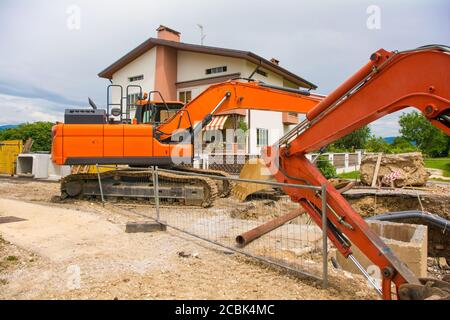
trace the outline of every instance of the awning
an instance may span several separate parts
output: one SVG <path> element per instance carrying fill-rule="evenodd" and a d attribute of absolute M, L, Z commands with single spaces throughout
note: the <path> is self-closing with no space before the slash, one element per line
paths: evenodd
<path fill-rule="evenodd" d="M 228 115 L 223 115 L 225 116 L 214 116 L 211 122 L 203 129 L 204 131 L 213 130 L 223 130 L 225 123 L 228 118 Z"/>

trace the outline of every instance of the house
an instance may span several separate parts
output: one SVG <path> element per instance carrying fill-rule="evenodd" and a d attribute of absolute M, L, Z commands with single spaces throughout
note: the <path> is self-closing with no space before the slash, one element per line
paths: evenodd
<path fill-rule="evenodd" d="M 140 90 L 138 86 L 142 87 L 144 92 L 156 90 L 160 92 L 166 101 L 180 101 L 186 103 L 195 97 L 210 85 L 237 78 L 250 78 L 262 81 L 268 84 L 293 88 L 316 89 L 316 85 L 281 67 L 276 59 L 267 60 L 251 52 L 237 50 L 184 43 L 180 41 L 180 33 L 165 26 L 160 26 L 157 30 L 157 38 L 150 38 L 99 73 L 99 77 L 109 79 L 113 85 L 119 85 L 124 88 L 121 94 L 117 86 L 111 88 L 111 94 L 110 103 L 117 103 L 126 99 L 132 105 L 139 95 Z M 261 146 L 272 144 L 299 122 L 300 115 L 293 113 L 287 113 L 253 110 L 235 110 L 226 114 L 217 115 L 206 129 L 211 130 L 237 129 L 243 125 L 250 130 L 245 142 L 232 149 L 233 152 L 239 151 L 249 154 L 259 154 Z M 160 100 L 159 96 L 155 96 L 153 100 Z"/>

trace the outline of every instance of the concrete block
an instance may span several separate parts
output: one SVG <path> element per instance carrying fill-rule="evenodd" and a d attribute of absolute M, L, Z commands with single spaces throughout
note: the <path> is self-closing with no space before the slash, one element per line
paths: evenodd
<path fill-rule="evenodd" d="M 139 222 L 127 222 L 125 232 L 128 233 L 146 233 L 160 231 L 166 231 L 166 225 L 164 224 L 153 221 L 143 221 Z"/>
<path fill-rule="evenodd" d="M 71 174 L 71 167 L 68 165 L 58 165 L 54 163 L 53 163 L 50 158 L 48 170 L 48 179 L 51 180 L 59 180 L 64 177 Z"/>
<path fill-rule="evenodd" d="M 370 229 L 380 236 L 387 245 L 396 255 L 403 262 L 419 277 L 427 277 L 427 226 L 389 222 L 385 221 L 367 221 Z M 354 273 L 360 273 L 354 264 L 349 260 L 343 257 L 339 252 L 335 251 L 335 256 L 338 263 L 344 270 Z M 353 255 L 361 264 L 366 270 L 372 263 L 356 246 L 352 246 Z"/>
<path fill-rule="evenodd" d="M 50 159 L 50 154 L 35 154 L 29 153 L 31 154 L 19 154 L 17 160 L 17 174 L 20 176 L 27 176 L 32 177 L 36 179 L 48 179 L 48 170 Z"/>
<path fill-rule="evenodd" d="M 24 177 L 29 177 L 39 179 L 58 180 L 70 174 L 70 166 L 66 165 L 61 166 L 57 165 L 52 162 L 50 154 L 28 153 L 26 154 L 19 154 L 17 158 L 17 175 Z"/>

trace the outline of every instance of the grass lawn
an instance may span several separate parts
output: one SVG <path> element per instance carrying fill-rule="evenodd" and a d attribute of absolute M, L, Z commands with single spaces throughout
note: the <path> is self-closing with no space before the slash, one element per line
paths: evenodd
<path fill-rule="evenodd" d="M 450 177 L 450 158 L 426 158 L 425 160 L 424 158 L 425 166 L 428 168 L 440 169 L 443 170 L 443 175 L 446 177 Z"/>
<path fill-rule="evenodd" d="M 359 177 L 360 172 L 358 171 L 351 171 L 353 172 L 342 173 L 337 175 L 338 178 L 349 179 L 358 179 Z"/>
<path fill-rule="evenodd" d="M 439 169 L 443 170 L 443 175 L 446 177 L 450 177 L 450 158 L 448 157 L 446 158 L 428 158 L 424 159 L 425 165 L 426 168 L 430 168 Z M 337 175 L 338 178 L 349 179 L 358 179 L 359 177 L 360 172 L 358 171 L 351 171 L 353 172 L 342 173 Z M 434 179 L 438 181 L 440 180 L 438 179 Z M 448 182 L 445 180 L 441 180 L 446 182 Z"/>

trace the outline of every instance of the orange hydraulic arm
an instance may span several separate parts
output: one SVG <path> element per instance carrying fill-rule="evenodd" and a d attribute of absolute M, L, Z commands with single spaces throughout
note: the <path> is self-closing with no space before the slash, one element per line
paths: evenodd
<path fill-rule="evenodd" d="M 212 85 L 189 103 L 182 109 L 170 120 L 160 125 L 157 129 L 161 134 L 160 139 L 168 139 L 175 130 L 181 130 L 190 128 L 201 122 L 210 120 L 211 115 L 235 109 L 250 109 L 259 110 L 304 113 L 308 112 L 320 102 L 323 98 L 316 95 L 311 95 L 307 92 L 285 88 L 276 87 L 257 82 L 252 82 L 246 83 L 235 81 L 229 81 L 223 83 Z"/>
<path fill-rule="evenodd" d="M 370 61 L 314 108 L 307 113 L 307 119 L 279 141 L 278 145 L 267 149 L 263 156 L 277 180 L 282 182 L 320 186 L 327 184 L 327 204 L 328 236 L 341 253 L 355 262 L 349 241 L 355 245 L 376 265 L 380 268 L 382 276 L 382 295 L 384 299 L 391 299 L 391 282 L 396 285 L 397 293 L 402 296 L 402 283 L 419 284 L 418 279 L 392 252 L 375 233 L 371 231 L 359 214 L 355 212 L 347 202 L 323 176 L 317 168 L 306 159 L 305 153 L 320 149 L 339 138 L 383 116 L 407 107 L 416 107 L 437 127 L 450 135 L 450 52 L 448 47 L 440 46 L 428 46 L 404 52 L 389 52 L 381 49 L 372 55 Z M 284 188 L 293 200 L 301 204 L 320 227 L 322 219 L 320 195 L 306 189 Z"/>

